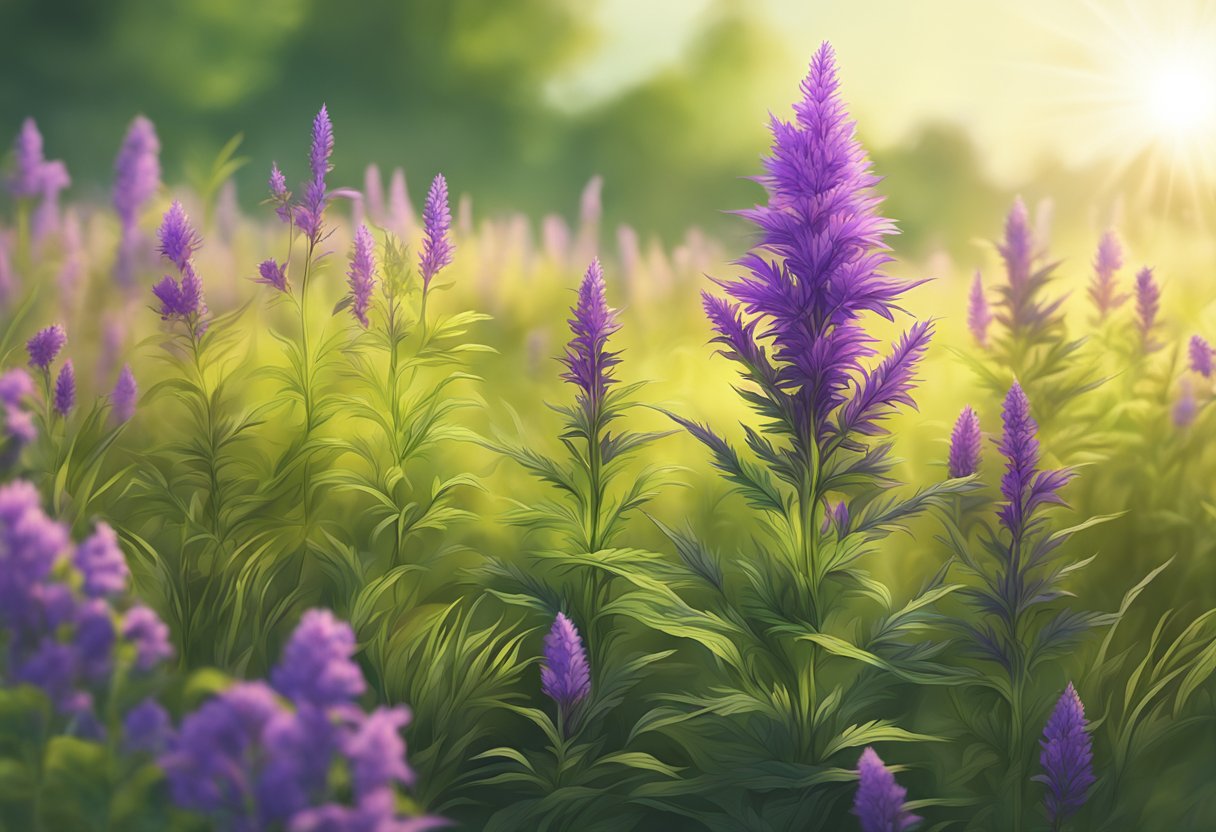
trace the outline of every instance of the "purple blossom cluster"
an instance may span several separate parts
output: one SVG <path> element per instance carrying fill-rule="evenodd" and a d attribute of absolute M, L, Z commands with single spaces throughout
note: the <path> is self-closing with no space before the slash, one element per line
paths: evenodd
<path fill-rule="evenodd" d="M 451 221 L 446 180 L 442 174 L 437 174 L 433 181 L 425 201 L 423 213 L 424 237 L 420 257 L 419 266 L 425 293 L 436 275 L 452 261 L 454 247 L 449 238 Z"/>
<path fill-rule="evenodd" d="M 27 372 L 19 367 L 0 374 L 0 405 L 3 409 L 5 446 L 0 458 L 7 466 L 21 448 L 33 442 L 38 437 L 32 414 L 28 406 L 34 394 L 34 385 Z"/>
<path fill-rule="evenodd" d="M 898 785 L 893 774 L 885 765 L 873 748 L 867 747 L 863 752 L 858 762 L 858 785 L 854 798 L 853 813 L 858 819 L 862 832 L 904 832 L 922 819 L 905 809 L 906 789 Z"/>
<path fill-rule="evenodd" d="M 542 691 L 556 702 L 562 711 L 567 711 L 590 693 L 591 683 L 589 666 L 581 638 L 573 622 L 564 613 L 558 613 L 545 640 L 544 659 L 541 670 Z"/>
<path fill-rule="evenodd" d="M 326 178 L 332 167 L 330 161 L 334 147 L 333 127 L 326 106 L 322 105 L 313 122 L 309 156 L 310 178 L 303 186 L 303 196 L 299 201 L 293 202 L 293 193 L 288 189 L 285 175 L 275 162 L 272 166 L 269 182 L 270 199 L 281 221 L 291 223 L 303 233 L 314 249 L 324 235 L 324 215 L 332 194 L 327 187 Z"/>
<path fill-rule="evenodd" d="M 981 458 L 982 437 L 979 417 L 971 407 L 967 406 L 961 412 L 955 424 L 951 436 L 948 464 L 949 476 L 953 478 L 971 476 L 978 471 Z"/>
<path fill-rule="evenodd" d="M 1154 277 L 1152 269 L 1146 267 L 1137 272 L 1135 289 L 1136 301 L 1136 321 L 1142 344 L 1145 353 L 1150 353 L 1160 348 L 1161 344 L 1155 340 L 1155 330 L 1160 309 L 1160 289 Z"/>
<path fill-rule="evenodd" d="M 1092 767 L 1092 743 L 1088 734 L 1083 704 L 1071 681 L 1058 701 L 1045 726 L 1041 746 L 1040 763 L 1044 771 L 1033 779 L 1046 785 L 1045 806 L 1049 822 L 1055 830 L 1064 820 L 1077 812 L 1085 803 L 1090 786 L 1095 782 Z"/>
<path fill-rule="evenodd" d="M 366 688 L 362 672 L 352 658 L 356 644 L 350 627 L 325 610 L 306 611 L 271 675 L 271 682 L 239 682 L 214 697 L 183 719 L 176 740 L 160 758 L 174 802 L 236 832 L 282 827 L 290 832 L 327 832 L 331 830 L 389 830 L 419 832 L 445 824 L 439 818 L 399 816 L 396 806 L 397 787 L 413 783 L 400 731 L 411 719 L 406 708 L 379 708 L 367 714 L 354 701 Z M 350 781 L 351 804 L 340 801 L 339 780 Z M 333 778 L 336 768 L 345 770 L 345 778 Z"/>
<path fill-rule="evenodd" d="M 38 370 L 43 379 L 45 389 L 51 386 L 51 367 L 59 356 L 67 341 L 67 334 L 60 324 L 53 324 L 38 331 L 28 340 L 26 346 L 30 366 Z M 68 416 L 74 407 L 76 400 L 76 380 L 74 366 L 71 360 L 67 360 L 61 366 L 54 380 L 53 390 L 47 390 L 54 413 L 64 417 Z"/>
<path fill-rule="evenodd" d="M 1099 321 L 1103 321 L 1115 310 L 1126 302 L 1128 295 L 1119 291 L 1116 282 L 1116 273 L 1123 265 L 1123 253 L 1121 245 L 1113 230 L 1107 230 L 1100 239 L 1094 262 L 1094 276 L 1089 289 L 1089 295 L 1097 311 Z"/>
<path fill-rule="evenodd" d="M 351 306 L 353 315 L 363 328 L 367 328 L 369 324 L 368 314 L 372 295 L 376 282 L 375 277 L 374 240 L 366 225 L 360 225 L 355 233 L 354 252 L 348 271 L 348 284 L 351 294 Z"/>
<path fill-rule="evenodd" d="M 1039 445 L 1037 434 L 1038 427 L 1030 412 L 1030 403 L 1020 384 L 1014 382 L 1005 399 L 1002 415 L 1003 431 L 998 446 L 1007 463 L 1000 487 L 1004 502 L 1000 510 L 1001 522 L 1013 537 L 1015 547 L 1035 525 L 1033 516 L 1037 508 L 1045 504 L 1062 502 L 1058 492 L 1073 477 L 1069 470 L 1039 470 Z"/>
<path fill-rule="evenodd" d="M 1006 218 L 1004 239 L 996 245 L 1005 265 L 1006 281 L 999 289 L 1001 294 L 998 313 L 994 317 L 1015 336 L 1019 337 L 1044 331 L 1058 322 L 1064 297 L 1048 300 L 1041 298 L 1042 290 L 1050 278 L 1054 265 L 1043 265 L 1025 202 L 1018 196 Z"/>
<path fill-rule="evenodd" d="M 989 341 L 989 329 L 992 319 L 992 314 L 985 293 L 981 274 L 977 271 L 974 276 L 969 296 L 967 322 L 971 333 L 977 344 L 982 348 L 987 348 Z"/>
<path fill-rule="evenodd" d="M 876 353 L 861 320 L 867 312 L 892 320 L 899 297 L 914 285 L 887 278 L 882 269 L 891 259 L 884 241 L 894 230 L 893 223 L 877 214 L 876 177 L 840 97 L 833 49 L 825 42 L 814 57 L 792 123 L 772 118 L 773 147 L 759 181 L 767 191 L 769 203 L 739 212 L 760 229 L 759 243 L 739 261 L 747 273 L 722 285 L 733 303 L 706 295 L 705 308 L 724 354 L 743 365 L 749 376 L 762 386 L 792 427 L 801 452 L 835 434 L 880 432 L 879 423 L 896 405 L 909 403 L 914 373 L 933 331 L 930 323 L 915 324 L 874 371 L 866 371 L 863 361 Z M 761 343 L 771 341 L 771 357 Z"/>
<path fill-rule="evenodd" d="M 128 569 L 115 532 L 106 524 L 98 523 L 92 535 L 73 547 L 67 528 L 44 513 L 36 487 L 20 480 L 0 486 L 0 642 L 6 651 L 7 683 L 34 685 L 46 695 L 71 732 L 96 738 L 103 731 L 94 701 L 109 690 L 110 679 L 120 665 L 127 665 L 130 673 L 146 674 L 173 655 L 166 627 L 152 611 L 138 605 L 121 612 L 118 605 L 127 588 Z"/>
<path fill-rule="evenodd" d="M 43 138 L 34 120 L 27 117 L 13 144 L 13 169 L 7 181 L 8 192 L 15 198 L 21 200 L 41 200 L 32 219 L 32 236 L 36 241 L 60 230 L 59 193 L 71 185 L 71 180 L 65 163 L 60 160 L 47 160 L 44 155 Z"/>
<path fill-rule="evenodd" d="M 153 294 L 160 303 L 160 312 L 163 320 L 179 319 L 187 322 L 193 331 L 201 334 L 205 327 L 206 305 L 204 300 L 202 283 L 195 270 L 192 257 L 202 243 L 180 201 L 174 201 L 164 216 L 158 233 L 160 255 L 177 269 L 178 278 L 166 274 L 153 288 Z"/>
<path fill-rule="evenodd" d="M 593 259 L 586 272 L 578 292 L 578 298 L 569 322 L 573 337 L 560 361 L 567 367 L 562 378 L 578 387 L 578 399 L 588 416 L 593 419 L 600 411 L 609 386 L 614 383 L 613 369 L 620 361 L 617 352 L 607 350 L 608 340 L 620 327 L 615 310 L 609 307 L 606 300 L 606 288 L 602 268 L 598 259 Z"/>
<path fill-rule="evenodd" d="M 115 178 L 112 195 L 112 201 L 120 222 L 120 240 L 114 272 L 117 282 L 124 287 L 131 287 L 138 270 L 149 258 L 148 245 L 138 227 L 140 216 L 160 188 L 160 143 L 154 126 L 150 120 L 141 115 L 133 120 L 124 138 L 115 162 Z"/>

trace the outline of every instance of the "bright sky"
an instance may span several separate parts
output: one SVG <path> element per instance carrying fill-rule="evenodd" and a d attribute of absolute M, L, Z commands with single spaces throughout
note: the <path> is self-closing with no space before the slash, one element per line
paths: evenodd
<path fill-rule="evenodd" d="M 822 39 L 831 40 L 839 55 L 845 94 L 870 143 L 896 143 L 925 121 L 946 120 L 963 125 L 974 138 L 992 175 L 1015 182 L 1036 159 L 1050 155 L 1075 164 L 1098 160 L 1124 165 L 1148 147 L 1169 144 L 1171 155 L 1216 177 L 1216 0 L 832 0 L 614 0 L 600 0 L 594 14 L 605 35 L 596 52 L 570 75 L 557 80 L 551 90 L 555 102 L 570 107 L 600 100 L 678 61 L 706 21 L 722 8 L 751 8 L 772 30 L 790 71 L 780 86 L 774 78 L 772 105 L 777 111 L 792 99 L 806 62 Z"/>

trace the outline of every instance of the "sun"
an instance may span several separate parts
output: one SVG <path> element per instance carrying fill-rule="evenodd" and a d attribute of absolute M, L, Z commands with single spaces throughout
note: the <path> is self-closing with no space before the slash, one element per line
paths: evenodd
<path fill-rule="evenodd" d="M 1054 65 L 1041 67 L 1050 80 L 1045 98 L 1054 107 L 1077 157 L 1090 161 L 1105 160 L 1108 182 L 1122 190 L 1134 185 L 1141 196 L 1170 208 L 1183 208 L 1200 220 L 1216 215 L 1216 0 L 1173 0 L 1167 4 L 1148 0 L 1096 0 L 1084 4 L 1081 18 L 1065 31 L 1055 30 L 1065 47 Z"/>

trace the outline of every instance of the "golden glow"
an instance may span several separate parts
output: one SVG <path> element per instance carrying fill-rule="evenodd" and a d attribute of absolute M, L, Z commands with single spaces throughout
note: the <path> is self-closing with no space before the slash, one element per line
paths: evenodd
<path fill-rule="evenodd" d="M 1208 66 L 1192 57 L 1168 57 L 1150 74 L 1144 91 L 1146 110 L 1164 138 L 1181 138 L 1216 130 L 1216 67 Z"/>

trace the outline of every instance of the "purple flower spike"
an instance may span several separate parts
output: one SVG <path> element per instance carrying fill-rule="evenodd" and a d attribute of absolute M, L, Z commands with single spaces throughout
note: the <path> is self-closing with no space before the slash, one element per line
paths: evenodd
<path fill-rule="evenodd" d="M 978 270 L 974 276 L 969 296 L 968 315 L 968 326 L 977 344 L 982 348 L 986 348 L 988 344 L 988 330 L 992 320 L 992 314 L 984 290 L 981 274 Z"/>
<path fill-rule="evenodd" d="M 1195 397 L 1193 386 L 1189 378 L 1183 378 L 1180 384 L 1179 394 L 1172 410 L 1172 417 L 1174 425 L 1179 428 L 1188 427 L 1194 420 L 1198 411 L 1198 404 Z"/>
<path fill-rule="evenodd" d="M 290 202 L 291 194 L 287 187 L 285 176 L 279 168 L 276 163 L 272 163 L 272 169 L 269 181 L 269 188 L 272 202 L 276 203 L 276 212 L 281 221 L 287 224 L 291 219 L 291 211 Z"/>
<path fill-rule="evenodd" d="M 1190 340 L 1188 349 L 1190 368 L 1193 372 L 1207 378 L 1211 377 L 1213 369 L 1213 348 L 1205 339 L 1198 335 L 1194 335 Z"/>
<path fill-rule="evenodd" d="M 549 633 L 545 638 L 544 659 L 541 671 L 542 690 L 564 710 L 585 698 L 589 694 L 591 685 L 590 674 L 585 651 L 578 632 L 571 620 L 559 612 Z"/>
<path fill-rule="evenodd" d="M 95 598 L 117 595 L 126 589 L 129 572 L 123 552 L 119 547 L 116 533 L 107 523 L 99 522 L 91 536 L 77 546 L 72 562 L 83 577 L 83 588 L 86 595 Z"/>
<path fill-rule="evenodd" d="M 41 201 L 33 216 L 31 230 L 34 240 L 41 240 L 48 236 L 59 232 L 61 225 L 59 202 L 59 193 L 71 185 L 71 179 L 65 163 L 60 160 L 44 162 L 40 180 L 40 191 Z"/>
<path fill-rule="evenodd" d="M 1026 287 L 1030 280 L 1034 248 L 1033 235 L 1026 206 L 1022 198 L 1018 195 L 1006 219 L 1004 241 L 997 247 L 1005 263 L 1010 284 L 1015 291 Z"/>
<path fill-rule="evenodd" d="M 1044 728 L 1040 761 L 1044 772 L 1033 779 L 1046 785 L 1045 805 L 1049 822 L 1056 825 L 1079 810 L 1086 800 L 1089 787 L 1095 782 L 1092 767 L 1092 751 L 1091 740 L 1086 730 L 1086 723 L 1083 704 L 1071 681 L 1057 703 Z"/>
<path fill-rule="evenodd" d="M 861 370 L 859 382 L 852 398 L 842 408 L 839 421 L 839 429 L 842 434 L 853 432 L 865 435 L 877 435 L 887 431 L 877 423 L 889 415 L 899 404 L 915 409 L 915 403 L 911 396 L 911 392 L 916 383 L 915 372 L 926 351 L 934 329 L 929 321 L 914 323 L 883 361 L 872 371 Z"/>
<path fill-rule="evenodd" d="M 589 266 L 579 289 L 577 305 L 572 309 L 573 315 L 569 322 L 573 337 L 568 346 L 566 354 L 561 360 L 568 370 L 561 377 L 579 387 L 579 399 L 589 414 L 597 413 L 609 386 L 616 382 L 612 375 L 612 368 L 619 363 L 618 353 L 606 350 L 608 338 L 620 328 L 615 311 L 607 305 L 603 271 L 597 258 Z"/>
<path fill-rule="evenodd" d="M 998 449 L 1006 459 L 1006 471 L 1001 480 L 1001 491 L 1006 503 L 1000 509 L 1001 522 L 1014 537 L 1015 545 L 1025 534 L 1031 515 L 1039 505 L 1051 503 L 1063 503 L 1057 492 L 1071 479 L 1071 471 L 1038 471 L 1039 445 L 1037 438 L 1037 425 L 1030 413 L 1030 404 L 1020 385 L 1015 381 L 1005 400 L 1002 416 L 1004 428 Z"/>
<path fill-rule="evenodd" d="M 406 746 L 399 733 L 411 720 L 410 712 L 404 707 L 387 708 L 381 707 L 369 714 L 345 744 L 344 751 L 352 763 L 352 775 L 356 796 L 364 798 L 394 784 L 410 785 L 415 777 L 405 760 Z"/>
<path fill-rule="evenodd" d="M 847 533 L 850 516 L 847 504 L 844 500 L 834 503 L 830 503 L 825 500 L 825 513 L 820 529 L 821 534 L 826 534 L 831 528 L 835 528 L 839 537 L 843 537 Z"/>
<path fill-rule="evenodd" d="M 354 252 L 348 272 L 348 283 L 351 293 L 353 314 L 363 328 L 367 328 L 369 324 L 367 315 L 375 282 L 374 239 L 366 225 L 360 225 L 355 233 Z"/>
<path fill-rule="evenodd" d="M 148 671 L 159 663 L 172 657 L 174 651 L 169 639 L 169 629 L 152 609 L 141 605 L 136 605 L 127 611 L 123 619 L 122 628 L 122 638 L 136 646 L 136 655 L 135 668 L 141 671 Z"/>
<path fill-rule="evenodd" d="M 334 137 L 332 123 L 325 104 L 323 104 L 314 119 L 309 161 L 314 181 L 323 183 L 327 174 L 332 170 L 330 160 L 334 147 Z"/>
<path fill-rule="evenodd" d="M 159 248 L 160 253 L 181 271 L 185 269 L 187 264 L 200 244 L 200 240 L 192 227 L 180 201 L 174 201 L 164 216 L 158 234 L 160 243 Z"/>
<path fill-rule="evenodd" d="M 279 291 L 285 293 L 289 291 L 289 286 L 285 266 L 272 259 L 268 259 L 259 264 L 259 277 L 254 281 L 270 286 Z"/>
<path fill-rule="evenodd" d="M 454 248 L 448 237 L 451 222 L 446 179 L 439 173 L 433 181 L 424 204 L 423 218 L 425 232 L 420 259 L 420 271 L 422 275 L 425 291 L 437 273 L 452 262 Z"/>
<path fill-rule="evenodd" d="M 1112 230 L 1108 230 L 1101 236 L 1094 262 L 1094 275 L 1089 291 L 1089 295 L 1097 311 L 1099 321 L 1105 320 L 1108 315 L 1124 303 L 1129 298 L 1127 294 L 1118 292 L 1114 274 L 1123 266 L 1123 251 L 1118 239 Z"/>
<path fill-rule="evenodd" d="M 76 398 L 76 380 L 72 361 L 68 360 L 64 363 L 59 372 L 55 382 L 53 406 L 56 412 L 65 418 L 75 406 Z"/>
<path fill-rule="evenodd" d="M 29 375 L 24 369 L 16 368 L 0 374 L 0 403 L 16 406 L 22 403 L 24 399 L 33 395 L 34 387 Z"/>
<path fill-rule="evenodd" d="M 134 228 L 138 221 L 140 213 L 159 188 L 161 172 L 159 156 L 160 144 L 153 123 L 140 114 L 132 122 L 125 136 L 115 163 L 115 179 L 112 198 L 114 207 L 124 229 Z"/>
<path fill-rule="evenodd" d="M 952 431 L 948 466 L 950 477 L 955 478 L 970 476 L 978 472 L 981 456 L 981 430 L 978 416 L 972 408 L 968 406 L 963 408 Z"/>
<path fill-rule="evenodd" d="M 120 423 L 124 423 L 130 420 L 134 415 L 138 399 L 138 387 L 129 363 L 125 364 L 119 375 L 111 395 L 111 403 L 115 419 Z"/>
<path fill-rule="evenodd" d="M 364 692 L 366 685 L 361 669 L 351 660 L 356 648 L 354 634 L 348 624 L 335 618 L 329 610 L 315 609 L 305 612 L 285 648 L 280 661 L 271 673 L 271 680 L 276 690 L 297 703 L 321 707 L 348 703 Z"/>
<path fill-rule="evenodd" d="M 1152 268 L 1145 267 L 1140 270 L 1136 277 L 1136 309 L 1137 323 L 1146 352 L 1151 352 L 1159 347 L 1152 337 L 1153 330 L 1157 322 L 1160 304 L 1160 290 L 1153 276 Z"/>
<path fill-rule="evenodd" d="M 10 193 L 17 198 L 34 198 L 42 193 L 42 179 L 45 161 L 43 150 L 43 139 L 33 118 L 26 118 L 13 146 L 13 154 L 15 162 L 15 169 L 8 183 Z"/>
<path fill-rule="evenodd" d="M 912 814 L 905 808 L 906 789 L 898 785 L 892 772 L 888 770 L 872 747 L 866 747 L 857 763 L 859 780 L 852 811 L 858 818 L 862 832 L 903 832 L 922 819 Z"/>
<path fill-rule="evenodd" d="M 66 343 L 67 337 L 64 328 L 60 325 L 54 324 L 39 331 L 27 341 L 27 350 L 30 365 L 37 369 L 47 371 Z"/>

